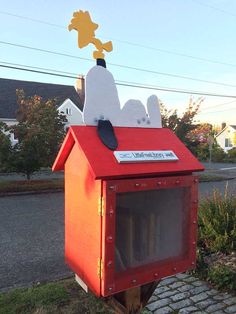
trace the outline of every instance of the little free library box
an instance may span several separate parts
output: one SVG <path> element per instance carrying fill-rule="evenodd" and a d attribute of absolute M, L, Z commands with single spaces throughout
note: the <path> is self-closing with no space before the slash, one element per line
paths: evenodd
<path fill-rule="evenodd" d="M 83 287 L 92 291 L 98 296 L 106 297 L 134 287 L 138 287 L 195 267 L 196 255 L 197 212 L 198 200 L 198 178 L 192 172 L 205 170 L 203 167 L 171 130 L 164 128 L 145 128 L 113 127 L 118 143 L 118 148 L 114 151 L 108 149 L 100 140 L 95 126 L 71 126 L 53 166 L 53 171 L 64 170 L 65 174 L 65 261 L 78 277 Z"/>

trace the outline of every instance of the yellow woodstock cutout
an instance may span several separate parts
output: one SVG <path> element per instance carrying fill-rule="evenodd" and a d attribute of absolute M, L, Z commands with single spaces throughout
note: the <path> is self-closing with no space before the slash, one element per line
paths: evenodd
<path fill-rule="evenodd" d="M 104 59 L 104 55 L 103 50 L 109 52 L 113 49 L 111 41 L 104 43 L 102 43 L 99 39 L 95 38 L 95 31 L 98 27 L 98 24 L 94 23 L 91 19 L 89 12 L 80 10 L 81 11 L 74 12 L 73 17 L 69 26 L 68 25 L 69 32 L 73 29 L 77 31 L 78 33 L 78 48 L 82 48 L 86 46 L 91 43 L 95 46 L 97 50 L 93 52 L 93 57 L 96 59 Z"/>

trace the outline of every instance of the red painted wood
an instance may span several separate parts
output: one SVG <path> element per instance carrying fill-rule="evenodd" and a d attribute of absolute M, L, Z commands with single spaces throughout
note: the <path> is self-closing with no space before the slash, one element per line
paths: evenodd
<path fill-rule="evenodd" d="M 54 171 L 63 170 L 64 168 L 65 163 L 68 157 L 75 142 L 75 140 L 70 130 L 69 130 L 65 138 L 57 156 L 52 167 L 52 171 Z"/>
<path fill-rule="evenodd" d="M 69 129 L 69 133 L 66 138 L 63 145 L 53 166 L 53 170 L 63 170 L 63 166 L 70 153 L 72 147 L 75 142 L 81 148 L 85 155 L 95 179 L 100 179 L 132 177 L 147 177 L 147 176 L 190 173 L 194 171 L 202 171 L 204 168 L 172 131 L 166 128 L 154 129 L 115 127 L 115 133 L 118 140 L 118 150 L 173 150 L 179 159 L 178 161 L 168 162 L 158 162 L 127 164 L 119 164 L 115 158 L 112 151 L 104 146 L 98 137 L 96 127 L 90 126 L 74 126 Z"/>
<path fill-rule="evenodd" d="M 82 152 L 77 145 L 74 145 L 65 164 L 65 261 L 70 267 L 86 284 L 97 296 L 100 296 L 100 279 L 98 275 L 98 262 L 101 256 L 101 217 L 98 213 L 99 204 L 99 200 L 101 196 L 101 180 L 94 180 Z"/>
<path fill-rule="evenodd" d="M 129 164 L 118 164 L 112 152 L 103 145 L 97 135 L 96 127 L 75 126 L 70 128 L 53 166 L 53 171 L 65 169 L 65 260 L 70 267 L 88 286 L 97 296 L 108 296 L 133 287 L 138 286 L 193 268 L 196 260 L 197 205 L 197 186 L 196 177 L 189 175 L 194 171 L 200 171 L 204 168 L 172 132 L 168 129 L 114 128 L 119 144 L 118 150 L 173 150 L 180 160 L 176 162 L 161 162 Z M 121 273 L 115 273 L 115 237 L 116 215 L 116 193 L 172 188 L 177 187 L 189 187 L 191 191 L 191 200 L 189 205 L 188 228 L 185 235 L 187 239 L 188 254 L 177 258 L 141 266 L 127 270 Z M 104 214 L 102 218 L 98 213 L 99 200 L 103 196 L 104 201 Z M 99 259 L 103 260 L 103 271 L 101 280 L 97 273 Z M 111 190 L 110 186 L 115 186 Z"/>

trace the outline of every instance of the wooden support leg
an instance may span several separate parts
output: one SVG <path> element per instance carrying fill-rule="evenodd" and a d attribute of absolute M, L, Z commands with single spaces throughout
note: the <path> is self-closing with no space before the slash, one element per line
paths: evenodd
<path fill-rule="evenodd" d="M 144 285 L 140 287 L 132 288 L 126 291 L 117 294 L 105 300 L 115 311 L 116 314 L 139 314 L 143 308 L 147 303 L 149 299 L 159 283 L 159 281 Z"/>
<path fill-rule="evenodd" d="M 132 288 L 124 292 L 124 301 L 125 309 L 126 307 L 128 313 L 139 313 L 142 305 L 140 301 L 141 301 L 141 287 L 136 287 L 138 288 Z"/>

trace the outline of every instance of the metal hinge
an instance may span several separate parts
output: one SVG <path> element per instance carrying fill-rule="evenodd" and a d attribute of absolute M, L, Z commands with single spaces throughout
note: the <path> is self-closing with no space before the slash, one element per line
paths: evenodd
<path fill-rule="evenodd" d="M 104 204 L 103 197 L 99 197 L 98 202 L 98 212 L 99 216 L 103 216 L 104 214 Z"/>
<path fill-rule="evenodd" d="M 103 274 L 104 264 L 102 260 L 100 259 L 98 259 L 97 270 L 97 274 L 100 279 L 104 278 L 103 277 Z"/>

